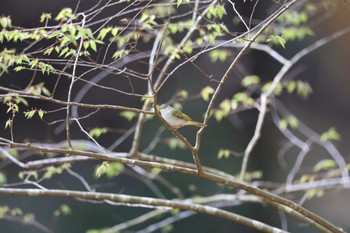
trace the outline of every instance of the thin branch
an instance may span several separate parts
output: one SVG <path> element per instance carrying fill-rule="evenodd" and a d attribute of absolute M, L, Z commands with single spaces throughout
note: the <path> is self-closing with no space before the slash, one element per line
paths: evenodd
<path fill-rule="evenodd" d="M 277 233 L 287 233 L 284 231 L 279 229 L 249 218 L 213 207 L 190 203 L 182 202 L 184 201 L 158 199 L 156 198 L 140 197 L 128 195 L 107 193 L 86 192 L 67 190 L 57 190 L 53 189 L 49 190 L 9 188 L 0 188 L 0 195 L 7 195 L 30 196 L 30 197 L 37 196 L 62 197 L 85 199 L 89 200 L 108 201 L 123 203 L 129 206 L 144 206 L 161 207 L 195 211 L 199 213 L 210 215 L 236 222 L 262 232 Z"/>
<path fill-rule="evenodd" d="M 81 36 L 77 52 L 74 63 L 73 68 L 70 86 L 69 85 L 67 101 L 69 103 L 71 100 L 71 96 L 74 83 L 76 79 L 76 73 L 77 65 L 81 51 L 83 44 L 84 39 L 83 36 Z M 72 148 L 70 134 L 70 106 L 67 106 L 66 117 L 66 132 L 67 142 L 69 147 Z M 86 15 L 82 13 L 83 14 L 81 14 L 83 18 L 82 21 L 82 28 L 84 28 L 86 20 Z"/>
<path fill-rule="evenodd" d="M 266 114 L 268 101 L 271 95 L 272 95 L 278 84 L 294 64 L 296 64 L 299 60 L 313 51 L 326 44 L 344 35 L 350 31 L 350 28 L 347 28 L 336 32 L 331 35 L 321 39 L 315 42 L 311 45 L 303 49 L 297 53 L 285 64 L 283 66 L 274 78 L 268 90 L 261 94 L 259 114 L 258 118 L 253 137 L 251 139 L 245 151 L 242 164 L 240 177 L 243 181 L 244 175 L 246 171 L 249 158 L 252 151 L 260 137 L 261 131 Z M 345 161 L 341 158 L 342 164 L 341 162 L 341 166 L 342 173 L 344 177 L 348 177 L 349 175 L 347 170 Z"/>
<path fill-rule="evenodd" d="M 202 178 L 206 180 L 232 187 L 233 188 L 240 189 L 258 196 L 263 198 L 268 201 L 273 203 L 277 203 L 290 208 L 294 210 L 304 216 L 305 222 L 307 218 L 312 220 L 319 225 L 335 233 L 343 233 L 344 231 L 336 227 L 326 220 L 291 201 L 281 197 L 277 196 L 253 186 L 239 181 L 234 180 L 230 180 L 207 172 L 199 173 L 195 170 L 181 167 L 157 163 L 155 162 L 148 162 L 135 159 L 131 159 L 118 157 L 105 154 L 82 151 L 62 149 L 49 148 L 45 147 L 35 146 L 28 143 L 15 143 L 8 140 L 3 139 L 1 140 L 6 142 L 9 146 L 13 148 L 25 148 L 38 151 L 49 153 L 57 153 L 71 155 L 80 155 L 102 160 L 106 161 L 110 161 L 119 162 L 132 166 L 141 166 L 148 167 L 157 168 L 161 169 L 165 171 L 178 172 Z"/>

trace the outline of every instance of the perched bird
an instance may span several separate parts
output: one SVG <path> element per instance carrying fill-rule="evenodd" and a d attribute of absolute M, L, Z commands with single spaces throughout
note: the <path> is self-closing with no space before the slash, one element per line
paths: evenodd
<path fill-rule="evenodd" d="M 202 123 L 194 121 L 190 117 L 183 113 L 181 111 L 170 106 L 165 104 L 162 104 L 159 109 L 162 116 L 168 123 L 171 126 L 176 129 L 186 125 L 193 125 L 199 127 L 205 127 L 206 125 Z"/>

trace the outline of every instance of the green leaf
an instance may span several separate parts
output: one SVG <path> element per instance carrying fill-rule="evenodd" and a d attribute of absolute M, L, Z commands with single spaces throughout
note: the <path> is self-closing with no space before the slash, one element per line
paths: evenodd
<path fill-rule="evenodd" d="M 252 85 L 255 85 L 260 83 L 260 77 L 256 75 L 250 75 L 245 77 L 244 77 L 241 82 L 241 85 L 244 87 L 248 87 Z"/>
<path fill-rule="evenodd" d="M 298 95 L 305 99 L 306 98 L 308 98 L 312 92 L 312 89 L 310 85 L 306 82 L 301 81 L 297 81 L 296 86 L 297 91 Z"/>
<path fill-rule="evenodd" d="M 326 159 L 319 161 L 313 168 L 313 172 L 318 172 L 322 170 L 328 170 L 333 169 L 337 167 L 337 165 L 336 161 L 335 161 L 331 159 Z"/>
<path fill-rule="evenodd" d="M 288 125 L 288 121 L 285 119 L 281 119 L 279 122 L 279 127 L 282 131 L 283 130 L 287 129 Z"/>
<path fill-rule="evenodd" d="M 2 172 L 0 172 L 0 185 L 5 184 L 7 183 L 7 179 L 5 174 Z"/>
<path fill-rule="evenodd" d="M 204 101 L 208 102 L 210 98 L 210 95 L 214 93 L 214 89 L 211 87 L 209 86 L 207 86 L 203 88 L 200 93 L 202 98 L 203 98 Z"/>
<path fill-rule="evenodd" d="M 254 99 L 250 97 L 247 93 L 243 92 L 237 92 L 233 97 L 231 101 L 231 108 L 235 110 L 236 109 L 241 105 L 245 106 L 249 106 L 253 104 L 254 103 Z"/>
<path fill-rule="evenodd" d="M 276 35 L 271 35 L 266 41 L 266 42 L 270 42 L 271 40 L 274 44 L 278 45 L 281 45 L 284 49 L 285 47 L 286 41 L 282 36 Z"/>
<path fill-rule="evenodd" d="M 161 174 L 159 173 L 163 170 L 159 168 L 152 168 L 151 170 L 151 174 L 156 175 Z"/>
<path fill-rule="evenodd" d="M 73 13 L 73 10 L 70 8 L 65 8 L 61 10 L 58 14 L 55 19 L 57 21 L 67 21 L 69 19 L 73 19 L 75 17 Z"/>
<path fill-rule="evenodd" d="M 106 163 L 108 162 L 103 162 L 100 166 L 96 168 L 96 176 L 99 177 L 104 174 L 110 179 L 115 177 L 122 173 L 124 170 L 124 166 L 122 163 L 116 162 Z"/>
<path fill-rule="evenodd" d="M 179 7 L 183 2 L 183 0 L 177 0 L 177 7 Z M 191 1 L 189 0 L 185 0 L 186 3 L 189 3 Z"/>
<path fill-rule="evenodd" d="M 108 178 L 112 178 L 117 176 L 123 172 L 124 170 L 124 165 L 121 163 L 116 162 L 112 162 L 112 164 L 111 162 L 106 170 L 106 175 Z"/>
<path fill-rule="evenodd" d="M 40 18 L 40 22 L 42 23 L 47 20 L 51 19 L 52 17 L 51 13 L 42 13 L 41 17 Z"/>
<path fill-rule="evenodd" d="M 96 170 L 95 172 L 95 176 L 98 177 L 99 177 L 103 174 L 104 174 L 109 165 L 109 163 L 105 161 L 103 163 L 95 169 Z"/>
<path fill-rule="evenodd" d="M 98 138 L 99 137 L 103 134 L 107 132 L 107 128 L 94 128 L 89 131 L 89 135 L 92 137 Z"/>
<path fill-rule="evenodd" d="M 289 94 L 294 92 L 294 91 L 296 88 L 296 82 L 294 81 L 289 81 L 287 85 L 287 91 Z"/>
<path fill-rule="evenodd" d="M 226 50 L 220 49 L 216 49 L 212 51 L 209 54 L 212 63 L 219 61 L 222 62 L 226 61 L 228 55 L 228 51 Z"/>
<path fill-rule="evenodd" d="M 61 174 L 63 171 L 64 170 L 60 167 L 48 166 L 50 167 L 47 167 L 45 172 L 43 176 L 43 178 L 48 179 L 50 179 L 53 175 L 57 174 Z"/>
<path fill-rule="evenodd" d="M 121 116 L 129 121 L 133 120 L 133 119 L 136 115 L 136 113 L 131 111 L 123 111 L 120 113 L 120 117 Z"/>
<path fill-rule="evenodd" d="M 225 158 L 229 158 L 231 154 L 230 150 L 226 149 L 221 149 L 220 151 L 219 149 L 218 156 L 217 155 L 218 159 Z"/>
<path fill-rule="evenodd" d="M 282 130 L 286 129 L 288 126 L 293 129 L 297 128 L 299 124 L 299 123 L 298 119 L 294 116 L 288 116 L 288 117 L 281 119 L 279 123 L 279 128 Z"/>
<path fill-rule="evenodd" d="M 184 143 L 176 138 L 172 138 L 168 140 L 167 143 L 169 147 L 171 150 L 175 150 L 177 148 L 184 149 L 186 147 Z"/>
<path fill-rule="evenodd" d="M 97 52 L 97 48 L 96 43 L 94 40 L 90 40 L 89 42 L 90 46 L 93 51 Z"/>
<path fill-rule="evenodd" d="M 26 111 L 25 110 L 24 115 L 26 119 L 31 119 L 34 115 L 36 112 L 36 111 L 37 110 L 33 109 L 30 111 Z"/>
<path fill-rule="evenodd" d="M 228 99 L 226 99 L 219 104 L 219 109 L 216 110 L 214 114 L 215 118 L 217 121 L 221 121 L 222 119 L 223 118 L 228 116 L 230 112 L 231 108 L 231 101 Z"/>
<path fill-rule="evenodd" d="M 322 134 L 320 138 L 321 142 L 326 142 L 324 141 L 330 140 L 339 141 L 341 139 L 341 135 L 338 133 L 334 127 L 331 127 L 330 129 Z"/>
<path fill-rule="evenodd" d="M 68 205 L 64 204 L 62 205 L 57 209 L 53 212 L 53 215 L 56 217 L 58 217 L 62 215 L 67 215 L 71 214 L 71 209 Z"/>

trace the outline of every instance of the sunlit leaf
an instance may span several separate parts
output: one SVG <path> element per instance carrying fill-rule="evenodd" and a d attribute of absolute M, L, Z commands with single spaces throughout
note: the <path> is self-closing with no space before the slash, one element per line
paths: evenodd
<path fill-rule="evenodd" d="M 337 167 L 337 164 L 335 160 L 329 159 L 325 159 L 320 161 L 313 167 L 313 172 L 318 172 L 322 170 L 328 170 L 333 169 Z"/>
<path fill-rule="evenodd" d="M 338 133 L 334 127 L 331 128 L 327 131 L 322 134 L 320 138 L 321 141 L 324 142 L 328 140 L 339 141 L 341 139 L 341 135 Z"/>
<path fill-rule="evenodd" d="M 202 98 L 204 99 L 202 100 L 209 101 L 210 97 L 210 95 L 214 93 L 214 89 L 212 87 L 208 86 L 207 86 L 203 88 L 200 93 Z"/>

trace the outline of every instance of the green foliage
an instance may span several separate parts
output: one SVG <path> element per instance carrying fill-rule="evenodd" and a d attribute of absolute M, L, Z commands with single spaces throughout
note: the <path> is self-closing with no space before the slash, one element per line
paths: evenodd
<path fill-rule="evenodd" d="M 253 181 L 251 180 L 256 180 L 261 179 L 263 175 L 262 171 L 254 171 L 252 172 L 246 172 L 244 175 L 244 180 L 248 182 Z"/>
<path fill-rule="evenodd" d="M 5 127 L 4 128 L 6 129 L 11 127 L 12 123 L 12 119 L 8 119 L 5 123 Z"/>
<path fill-rule="evenodd" d="M 179 7 L 183 2 L 188 3 L 191 1 L 189 0 L 177 0 L 177 7 Z"/>
<path fill-rule="evenodd" d="M 40 22 L 42 23 L 51 19 L 52 19 L 52 14 L 50 13 L 42 13 L 41 17 L 40 18 Z"/>
<path fill-rule="evenodd" d="M 282 130 L 284 130 L 288 128 L 289 127 L 293 129 L 297 128 L 299 123 L 298 119 L 294 116 L 288 116 L 288 117 L 281 119 L 279 123 L 279 128 Z"/>
<path fill-rule="evenodd" d="M 247 88 L 248 87 L 259 84 L 260 82 L 260 77 L 256 75 L 250 75 L 245 77 L 244 77 L 241 82 L 241 84 L 242 86 Z"/>
<path fill-rule="evenodd" d="M 149 15 L 145 13 L 144 12 L 141 16 L 140 21 L 142 24 L 141 29 L 146 30 L 144 29 L 149 29 L 149 30 L 153 29 L 153 27 L 158 25 L 158 23 L 154 20 L 156 19 L 156 15 Z"/>
<path fill-rule="evenodd" d="M 33 178 L 37 180 L 39 177 L 39 176 L 38 172 L 33 170 L 34 171 L 23 171 L 19 172 L 18 177 L 23 180 L 24 178 L 29 177 L 35 177 Z"/>
<path fill-rule="evenodd" d="M 0 206 L 0 219 L 4 218 L 6 216 L 21 216 L 23 215 L 23 211 L 20 209 L 16 207 L 14 208 L 12 208 L 8 206 Z"/>
<path fill-rule="evenodd" d="M 226 50 L 220 49 L 216 49 L 212 51 L 211 50 L 209 54 L 211 61 L 212 62 L 214 63 L 218 61 L 221 62 L 227 61 L 226 60 L 228 55 L 228 51 Z"/>
<path fill-rule="evenodd" d="M 103 134 L 107 133 L 108 129 L 106 128 L 94 128 L 89 131 L 89 135 L 92 137 L 98 138 L 99 137 Z"/>
<path fill-rule="evenodd" d="M 243 92 L 237 92 L 233 97 L 231 101 L 231 108 L 234 110 L 238 108 L 240 106 L 247 107 L 253 105 L 254 101 L 254 99 L 250 97 L 247 93 Z"/>
<path fill-rule="evenodd" d="M 45 169 L 45 173 L 43 174 L 43 178 L 48 179 L 50 179 L 53 175 L 60 174 L 66 169 L 70 167 L 70 164 L 66 163 L 62 165 L 57 167 L 53 166 L 46 167 Z"/>
<path fill-rule="evenodd" d="M 1 17 L 0 18 L 0 26 L 4 29 L 13 27 L 12 26 L 12 21 L 10 17 L 11 16 L 3 16 Z"/>
<path fill-rule="evenodd" d="M 223 118 L 228 116 L 230 112 L 231 108 L 231 101 L 228 99 L 226 99 L 220 103 L 219 106 L 219 110 L 218 108 L 215 112 L 215 118 L 217 121 L 221 121 L 222 119 Z"/>
<path fill-rule="evenodd" d="M 168 145 L 171 150 L 175 150 L 176 148 L 185 149 L 186 147 L 184 143 L 184 142 L 181 141 L 176 138 L 170 138 L 172 139 L 168 139 L 167 142 Z"/>
<path fill-rule="evenodd" d="M 303 40 L 306 36 L 313 36 L 314 34 L 314 33 L 310 28 L 304 27 L 291 27 L 289 28 L 285 28 L 282 30 L 281 31 L 281 38 L 283 38 L 285 45 L 285 41 Z"/>
<path fill-rule="evenodd" d="M 129 121 L 133 120 L 136 116 L 136 113 L 131 111 L 123 111 L 120 113 L 120 117 L 121 116 Z"/>
<path fill-rule="evenodd" d="M 72 212 L 70 207 L 68 205 L 64 204 L 62 205 L 58 208 L 59 209 L 54 210 L 53 215 L 56 217 L 63 216 L 61 215 L 65 216 L 71 214 L 71 212 Z"/>
<path fill-rule="evenodd" d="M 222 5 L 217 5 L 210 7 L 210 8 L 206 16 L 207 16 L 207 18 L 211 19 L 215 17 L 215 18 L 218 17 L 220 19 L 222 19 L 224 15 L 226 15 L 227 14 L 224 6 Z"/>
<path fill-rule="evenodd" d="M 274 94 L 277 96 L 281 95 L 283 92 L 283 90 L 286 90 L 288 94 L 294 93 L 296 91 L 297 94 L 304 99 L 308 98 L 312 92 L 312 88 L 311 87 L 307 82 L 299 80 L 293 81 L 295 80 L 293 80 L 283 83 L 278 83 L 274 91 Z M 271 88 L 272 82 L 268 82 L 262 87 L 262 91 L 265 92 Z"/>
<path fill-rule="evenodd" d="M 61 22 L 73 19 L 75 18 L 75 14 L 74 16 L 73 11 L 71 8 L 65 8 L 61 10 L 55 18 L 56 21 L 61 21 Z"/>
<path fill-rule="evenodd" d="M 170 23 L 168 26 L 168 31 L 172 34 L 180 33 L 184 31 L 184 30 L 188 30 L 190 29 L 192 25 L 192 21 L 190 20 L 184 20 L 186 21 L 182 21 L 175 23 Z"/>
<path fill-rule="evenodd" d="M 322 134 L 320 138 L 321 142 L 324 142 L 329 140 L 338 141 L 341 139 L 341 135 L 338 133 L 334 127 L 331 127 L 330 129 Z"/>
<path fill-rule="evenodd" d="M 215 90 L 211 87 L 209 86 L 207 86 L 203 88 L 200 93 L 201 96 L 204 101 L 208 102 L 210 98 L 210 94 L 211 95 L 213 94 Z"/>
<path fill-rule="evenodd" d="M 117 176 L 123 172 L 124 170 L 125 169 L 123 164 L 118 162 L 113 162 L 109 163 L 107 162 L 103 162 L 101 165 L 96 167 L 95 172 L 95 176 L 99 178 L 100 176 L 104 174 L 110 179 L 111 179 Z"/>
<path fill-rule="evenodd" d="M 331 159 L 325 159 L 320 161 L 312 168 L 313 172 L 318 172 L 322 170 L 326 170 L 325 171 L 336 168 L 337 166 L 337 165 L 336 161 L 335 161 Z"/>
<path fill-rule="evenodd" d="M 274 43 L 275 45 L 279 45 L 283 47 L 284 49 L 285 47 L 286 41 L 282 36 L 276 35 L 270 35 L 266 42 L 270 42 L 270 41 Z"/>
<path fill-rule="evenodd" d="M 51 96 L 51 92 L 44 86 L 46 84 L 43 82 L 41 82 L 35 85 L 30 86 L 24 91 L 26 91 L 35 95 L 39 95 L 43 94 L 47 96 Z"/>
<path fill-rule="evenodd" d="M 218 156 L 217 154 L 218 159 L 225 158 L 229 158 L 231 154 L 231 151 L 227 149 L 221 149 L 220 151 L 219 149 Z"/>
<path fill-rule="evenodd" d="M 129 54 L 129 51 L 124 49 L 120 50 L 119 50 L 115 52 L 112 56 L 113 59 L 118 60 Z"/>
<path fill-rule="evenodd" d="M 324 190 L 319 188 L 315 189 L 317 188 L 313 189 L 311 189 L 307 191 L 306 196 L 308 200 L 309 200 L 316 197 L 320 197 L 324 196 Z"/>
<path fill-rule="evenodd" d="M 276 96 L 278 96 L 282 94 L 283 88 L 283 87 L 281 83 L 277 83 L 277 84 L 273 92 Z M 267 83 L 263 85 L 262 90 L 264 92 L 266 92 L 271 88 L 272 82 L 267 82 Z"/>
<path fill-rule="evenodd" d="M 153 175 L 157 175 L 161 173 L 162 169 L 158 168 L 152 168 L 151 171 L 152 176 Z"/>
<path fill-rule="evenodd" d="M 7 183 L 7 179 L 6 175 L 2 172 L 0 172 L 0 185 L 5 184 Z"/>
<path fill-rule="evenodd" d="M 34 115 L 36 112 L 41 119 L 42 119 L 45 113 L 45 111 L 41 109 L 40 110 L 34 109 L 33 109 L 29 111 L 25 111 L 23 112 L 26 119 L 31 119 Z"/>
<path fill-rule="evenodd" d="M 169 224 L 165 226 L 162 228 L 162 231 L 166 232 L 164 233 L 169 233 L 173 231 L 174 230 L 174 226 L 171 224 Z"/>

